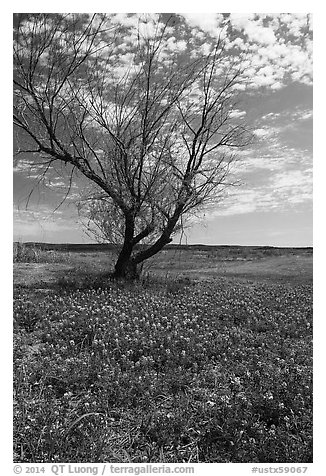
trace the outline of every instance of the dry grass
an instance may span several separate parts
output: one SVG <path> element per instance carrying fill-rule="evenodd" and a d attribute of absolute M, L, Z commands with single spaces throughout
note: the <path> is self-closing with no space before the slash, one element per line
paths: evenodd
<path fill-rule="evenodd" d="M 19 242 L 15 242 L 13 245 L 13 259 L 14 263 L 56 263 L 58 262 L 67 261 L 67 256 L 68 254 L 53 250 L 43 250 L 38 247 L 29 245 Z"/>

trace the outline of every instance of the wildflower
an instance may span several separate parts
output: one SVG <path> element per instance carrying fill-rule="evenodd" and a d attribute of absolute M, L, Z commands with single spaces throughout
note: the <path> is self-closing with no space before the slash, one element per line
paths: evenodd
<path fill-rule="evenodd" d="M 208 401 L 205 403 L 211 406 L 215 406 L 216 404 L 216 403 L 212 401 Z"/>
<path fill-rule="evenodd" d="M 65 398 L 69 398 L 73 395 L 72 392 L 67 392 L 65 393 L 64 393 L 63 397 Z"/>

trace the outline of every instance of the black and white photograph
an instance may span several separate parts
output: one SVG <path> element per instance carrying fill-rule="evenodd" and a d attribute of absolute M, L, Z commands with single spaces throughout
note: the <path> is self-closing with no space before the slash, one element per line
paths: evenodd
<path fill-rule="evenodd" d="M 309 474 L 313 461 L 313 129 L 313 13 L 299 13 L 88 13 L 94 6 L 83 4 L 86 12 L 68 13 L 51 4 L 52 13 L 13 13 L 13 455 L 14 469 L 51 463 L 52 474 L 96 473 L 104 462 L 135 472 L 174 472 L 195 474 L 198 463 L 250 463 L 242 474 L 261 473 L 267 468 Z M 129 11 L 141 9 L 136 2 Z M 66 473 L 58 472 L 64 462 Z"/>

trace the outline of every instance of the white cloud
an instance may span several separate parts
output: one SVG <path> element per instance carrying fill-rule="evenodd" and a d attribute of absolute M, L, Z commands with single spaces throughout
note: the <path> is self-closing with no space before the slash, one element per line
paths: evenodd
<path fill-rule="evenodd" d="M 226 52 L 236 48 L 246 52 L 246 69 L 244 76 L 247 80 L 248 86 L 254 89 L 269 88 L 274 91 L 282 88 L 291 79 L 308 85 L 312 85 L 312 41 L 307 30 L 307 16 L 303 14 L 277 14 L 231 13 L 229 17 L 225 17 L 221 14 L 213 13 L 183 13 L 183 17 L 192 30 L 190 39 L 184 37 L 185 32 L 183 28 L 176 30 L 168 27 L 166 32 L 169 37 L 167 45 L 162 54 L 168 62 L 170 53 L 183 53 L 190 44 L 190 57 L 195 58 L 201 55 L 208 55 L 214 46 L 208 38 L 207 34 L 216 38 L 222 33 L 222 37 L 225 41 Z M 140 30 L 140 36 L 153 37 L 156 31 L 161 31 L 163 23 L 159 22 L 159 16 L 152 14 L 117 14 L 113 16 L 115 23 L 125 26 L 126 30 L 121 48 L 126 52 L 131 49 L 137 40 L 137 31 Z M 128 55 L 116 71 L 116 77 L 120 77 L 127 71 L 132 59 Z M 231 36 L 227 37 L 228 32 L 227 23 L 231 29 Z M 245 87 L 242 85 L 237 88 L 244 91 Z"/>
<path fill-rule="evenodd" d="M 14 215 L 14 239 L 17 240 L 23 239 L 36 240 L 40 239 L 43 240 L 46 235 L 53 236 L 53 233 L 59 232 L 63 233 L 72 229 L 73 225 L 71 217 L 65 216 L 62 210 L 58 210 L 54 211 L 50 206 L 40 205 L 36 208 L 31 206 L 27 209 L 18 209 L 16 206 L 13 211 Z"/>
<path fill-rule="evenodd" d="M 248 173 L 248 170 L 251 174 L 254 170 L 263 169 L 267 171 L 272 171 L 283 170 L 285 165 L 286 161 L 284 157 L 271 156 L 265 155 L 256 157 L 247 157 L 241 161 L 241 168 L 244 168 Z"/>
<path fill-rule="evenodd" d="M 230 20 L 232 25 L 239 30 L 244 29 L 248 26 L 249 22 L 253 20 L 256 14 L 252 13 L 231 13 L 230 16 Z"/>
<path fill-rule="evenodd" d="M 270 89 L 276 90 L 281 89 L 283 86 L 283 84 L 277 81 L 278 82 L 273 83 L 270 87 L 272 88 Z"/>
<path fill-rule="evenodd" d="M 253 131 L 253 133 L 258 137 L 265 137 L 269 135 L 270 135 L 270 131 L 266 129 L 260 128 Z"/>
<path fill-rule="evenodd" d="M 235 83 L 230 89 L 237 91 L 242 91 L 246 90 L 246 84 L 244 83 Z"/>
<path fill-rule="evenodd" d="M 250 67 L 246 73 L 252 88 L 269 87 L 275 90 L 283 88 L 285 78 L 291 77 L 293 81 L 298 81 L 308 85 L 312 84 L 312 41 L 307 34 L 307 15 L 301 14 L 288 14 L 284 15 L 276 14 L 249 14 L 231 13 L 230 18 L 230 23 L 234 31 L 244 36 L 244 42 L 249 52 L 248 58 L 252 61 Z M 302 40 L 299 44 L 297 38 Z"/>
<path fill-rule="evenodd" d="M 245 114 L 246 116 L 246 111 L 241 111 L 237 109 L 233 110 L 230 114 L 231 119 L 232 118 L 236 118 L 243 117 Z"/>
<path fill-rule="evenodd" d="M 257 186 L 253 183 L 231 190 L 228 196 L 212 214 L 210 214 L 210 218 L 217 216 L 225 216 L 252 213 L 258 211 L 281 210 L 287 207 L 305 203 L 305 205 L 312 202 L 312 169 L 300 170 L 282 170 L 286 162 L 282 157 L 270 159 L 272 158 L 252 159 L 252 165 L 256 160 L 256 165 L 263 165 L 270 172 L 266 177 L 266 184 Z M 276 165 L 274 170 L 272 164 Z M 251 162 L 246 160 L 247 164 Z"/>
<path fill-rule="evenodd" d="M 285 171 L 275 176 L 274 181 L 278 188 L 293 188 L 302 190 L 302 186 L 304 189 L 304 191 L 311 190 L 312 182 L 312 169 L 308 169 L 303 171 L 299 170 L 295 170 Z"/>
<path fill-rule="evenodd" d="M 273 77 L 271 77 L 264 75 L 260 75 L 258 72 L 258 74 L 254 76 L 251 82 L 251 84 L 252 86 L 257 88 L 258 87 L 271 86 L 276 83 L 274 83 Z"/>
<path fill-rule="evenodd" d="M 294 36 L 298 37 L 302 34 L 302 30 L 306 27 L 307 27 L 309 20 L 309 15 L 305 14 L 296 13 L 292 13 L 290 14 L 281 14 L 280 17 L 280 21 L 287 26 L 288 29 L 290 34 Z"/>
<path fill-rule="evenodd" d="M 253 190 L 243 189 L 240 191 L 234 192 L 227 197 L 214 212 L 209 214 L 209 218 L 212 218 L 216 216 L 225 216 L 236 215 L 255 212 L 256 208 L 256 203 L 258 192 Z"/>
<path fill-rule="evenodd" d="M 204 56 L 209 55 L 210 51 L 211 53 L 212 48 L 211 44 L 207 43 L 203 43 L 200 48 L 200 50 Z"/>
<path fill-rule="evenodd" d="M 261 19 L 256 20 L 254 19 L 255 15 L 253 14 L 245 14 L 231 13 L 230 17 L 230 21 L 233 27 L 234 28 L 240 31 L 243 30 L 248 37 L 249 41 L 256 42 L 260 44 L 270 44 L 275 42 L 276 38 L 273 29 L 269 27 L 264 27 L 261 23 Z"/>
<path fill-rule="evenodd" d="M 296 126 L 296 121 L 303 120 L 307 120 L 313 117 L 313 111 L 310 109 L 303 109 L 297 108 L 293 110 L 284 111 L 281 113 L 269 113 L 261 117 L 261 120 L 266 121 L 273 123 L 273 129 L 275 133 L 283 131 L 287 128 L 292 128 Z"/>
<path fill-rule="evenodd" d="M 171 36 L 167 39 L 166 44 L 166 48 L 167 52 L 180 52 L 186 50 L 187 46 L 187 45 L 186 41 L 182 40 L 178 40 L 173 36 Z"/>
<path fill-rule="evenodd" d="M 222 33 L 221 28 L 224 19 L 222 14 L 212 13 L 182 13 L 182 15 L 190 26 L 199 28 L 213 36 L 218 36 Z"/>
<path fill-rule="evenodd" d="M 30 170 L 33 163 L 32 159 L 19 158 L 19 159 L 14 160 L 14 164 L 13 171 L 14 173 L 19 172 L 25 172 Z"/>
<path fill-rule="evenodd" d="M 313 112 L 311 111 L 303 111 L 300 118 L 301 120 L 305 120 L 309 119 L 313 117 Z"/>

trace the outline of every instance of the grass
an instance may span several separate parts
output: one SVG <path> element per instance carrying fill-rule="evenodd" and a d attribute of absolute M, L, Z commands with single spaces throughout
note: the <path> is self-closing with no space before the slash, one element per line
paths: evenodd
<path fill-rule="evenodd" d="M 281 257 L 286 266 L 280 266 L 278 253 L 254 257 L 251 253 L 227 261 L 227 255 L 208 256 L 209 250 L 194 256 L 182 249 L 180 264 L 168 275 L 164 274 L 164 263 L 177 261 L 170 249 L 151 265 L 142 281 L 135 284 L 115 283 L 101 279 L 101 271 L 95 272 L 97 262 L 102 262 L 100 253 L 71 253 L 70 269 L 61 264 L 44 264 L 36 278 L 34 265 L 15 265 L 19 272 L 14 294 L 14 461 L 19 462 L 220 462 L 299 463 L 312 461 L 312 298 L 311 263 L 306 252 L 289 252 Z"/>
<path fill-rule="evenodd" d="M 34 245 L 29 246 L 24 243 L 20 242 L 15 242 L 13 246 L 13 259 L 14 263 L 56 263 L 66 261 L 67 255 L 54 250 L 44 250 L 41 248 Z"/>

